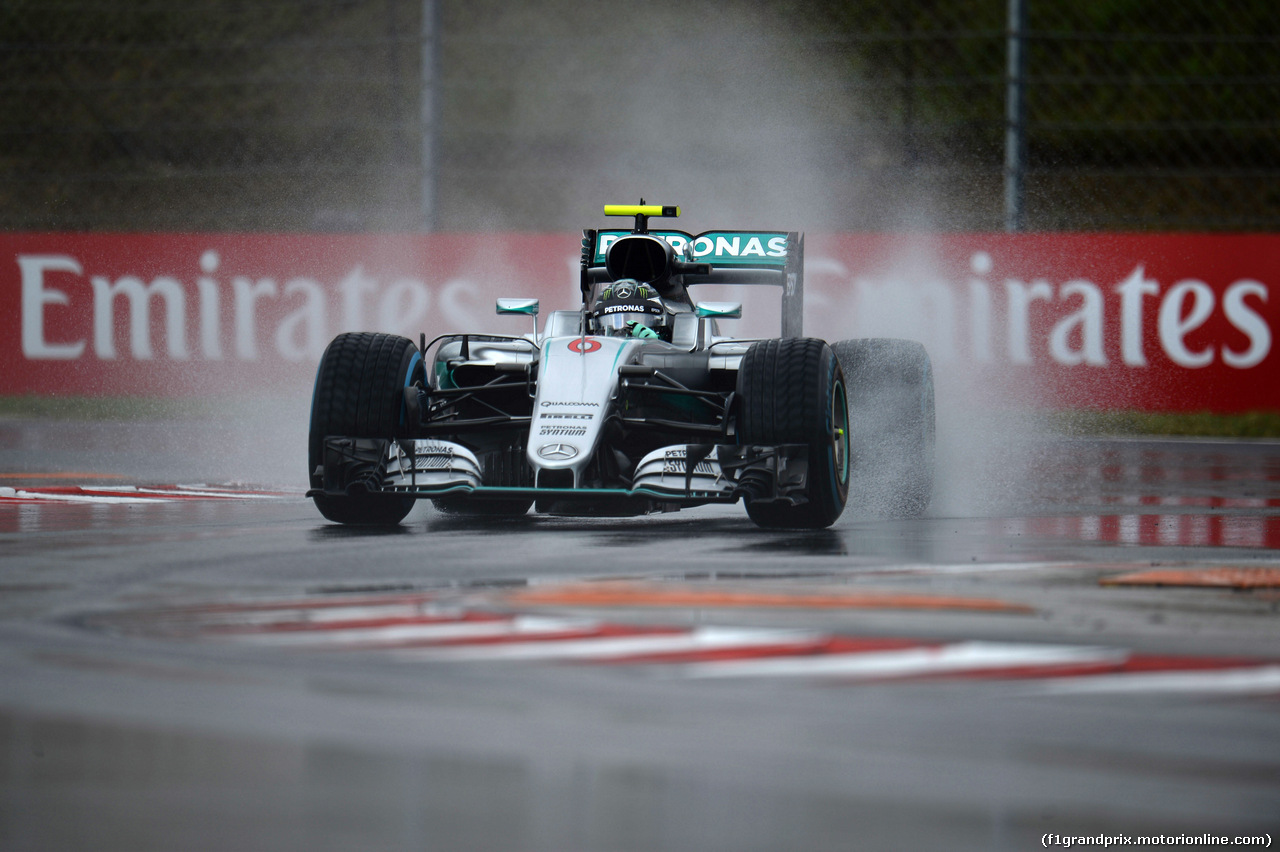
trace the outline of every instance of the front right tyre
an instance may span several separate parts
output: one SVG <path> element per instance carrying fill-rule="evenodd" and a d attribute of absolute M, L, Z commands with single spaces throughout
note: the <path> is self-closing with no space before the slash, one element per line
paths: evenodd
<path fill-rule="evenodd" d="M 848 424 L 849 408 L 842 366 L 830 347 L 822 340 L 807 338 L 765 340 L 753 345 L 743 357 L 739 368 L 736 398 L 738 406 L 737 433 L 739 443 L 760 445 L 803 444 L 808 446 L 808 467 L 803 501 L 793 503 L 747 495 L 746 508 L 749 517 L 760 527 L 821 529 L 832 525 L 843 512 L 849 489 L 850 469 Z"/>

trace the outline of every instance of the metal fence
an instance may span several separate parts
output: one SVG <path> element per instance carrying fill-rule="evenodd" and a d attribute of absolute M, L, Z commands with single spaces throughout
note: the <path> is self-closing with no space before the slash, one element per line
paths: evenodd
<path fill-rule="evenodd" d="M 1077 3 L 1020 0 L 1026 20 L 1011 33 L 1011 0 L 931 0 L 894 4 L 857 0 L 663 0 L 627 5 L 573 0 L 0 0 L 0 228 L 11 230 L 562 230 L 597 222 L 600 203 L 639 200 L 682 204 L 699 225 L 847 230 L 960 229 L 1275 230 L 1280 228 L 1280 11 L 1271 0 L 1083 0 Z M 1023 50 L 1023 62 L 1010 65 L 1010 44 Z"/>

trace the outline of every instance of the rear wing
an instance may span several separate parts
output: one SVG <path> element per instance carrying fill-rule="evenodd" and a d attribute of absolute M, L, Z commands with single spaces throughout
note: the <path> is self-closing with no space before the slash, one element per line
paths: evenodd
<path fill-rule="evenodd" d="M 674 230 L 651 230 L 648 234 L 666 241 L 672 247 L 683 268 L 681 277 L 685 285 L 708 284 L 744 285 L 764 284 L 782 287 L 781 316 L 781 337 L 802 337 L 803 302 L 803 234 L 799 232 L 755 231 L 708 231 L 696 235 Z M 610 279 L 605 265 L 606 251 L 617 239 L 637 233 L 631 230 L 588 230 L 583 230 L 583 287 Z"/>

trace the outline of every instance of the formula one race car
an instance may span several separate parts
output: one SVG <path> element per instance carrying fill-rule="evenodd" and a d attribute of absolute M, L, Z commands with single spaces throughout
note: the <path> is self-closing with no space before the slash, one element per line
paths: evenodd
<path fill-rule="evenodd" d="M 934 400 L 931 362 L 920 343 L 889 338 L 827 342 L 802 336 L 803 235 L 795 232 L 719 231 L 697 234 L 648 230 L 649 218 L 679 216 L 679 208 L 642 204 L 605 206 L 605 215 L 635 217 L 632 230 L 583 231 L 580 310 L 551 312 L 539 334 L 537 299 L 498 299 L 497 313 L 533 316 L 534 333 L 522 336 L 455 332 L 428 342 L 375 333 L 345 333 L 332 340 L 320 361 L 312 404 L 309 441 L 310 495 L 325 518 L 345 524 L 398 524 L 419 498 L 429 498 L 444 513 L 523 516 L 532 507 L 539 513 L 584 516 L 633 515 L 741 500 L 755 524 L 773 528 L 824 528 L 837 521 L 850 497 L 879 514 L 919 515 L 928 507 L 933 486 Z M 740 303 L 695 302 L 690 292 L 705 283 L 774 285 L 782 287 L 782 335 L 779 339 L 739 340 L 721 336 L 718 320 L 741 317 Z"/>

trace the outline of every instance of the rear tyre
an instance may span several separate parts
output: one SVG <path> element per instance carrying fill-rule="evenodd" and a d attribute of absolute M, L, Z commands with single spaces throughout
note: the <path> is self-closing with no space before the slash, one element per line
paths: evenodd
<path fill-rule="evenodd" d="M 409 436 L 404 404 L 404 388 L 424 378 L 423 361 L 414 343 L 404 337 L 372 333 L 345 333 L 337 336 L 326 349 L 318 370 L 312 404 L 308 449 L 310 485 L 314 490 L 323 487 L 324 439 L 329 436 L 386 439 Z M 315 495 L 314 502 L 324 517 L 337 523 L 367 525 L 396 525 L 408 515 L 416 500 L 410 496 L 381 494 L 376 491 L 357 495 Z"/>
<path fill-rule="evenodd" d="M 804 503 L 767 502 L 749 496 L 746 500 L 747 515 L 759 526 L 769 528 L 826 528 L 836 521 L 844 509 L 849 483 L 848 401 L 843 373 L 838 359 L 826 342 L 805 337 L 756 342 L 743 357 L 738 374 L 738 440 L 740 444 L 808 444 L 808 472 Z"/>
<path fill-rule="evenodd" d="M 930 358 L 920 342 L 896 339 L 860 339 L 835 342 L 832 347 L 842 365 L 849 385 L 851 441 L 853 465 L 852 489 L 853 499 L 873 514 L 895 517 L 919 517 L 926 511 L 932 497 L 934 479 L 936 428 L 933 374 Z"/>

